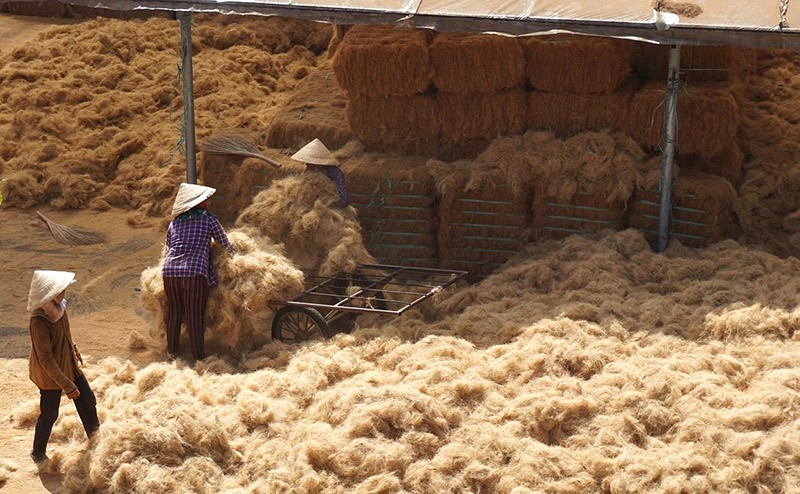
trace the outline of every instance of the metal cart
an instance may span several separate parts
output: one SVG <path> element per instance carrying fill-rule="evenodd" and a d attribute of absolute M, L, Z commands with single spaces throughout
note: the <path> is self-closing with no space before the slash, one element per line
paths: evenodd
<path fill-rule="evenodd" d="M 338 321 L 342 322 L 346 332 L 357 316 L 368 313 L 392 315 L 398 315 L 455 283 L 469 273 L 464 271 L 379 264 L 362 264 L 352 273 L 341 272 L 331 277 L 306 276 L 304 291 L 290 301 L 270 301 L 270 305 L 277 310 L 273 319 L 271 330 L 273 338 L 289 343 L 308 340 L 320 334 L 328 339 L 337 332 L 331 325 Z"/>

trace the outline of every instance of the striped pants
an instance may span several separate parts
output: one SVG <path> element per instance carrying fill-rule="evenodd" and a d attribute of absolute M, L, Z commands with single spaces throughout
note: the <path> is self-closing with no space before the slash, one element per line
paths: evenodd
<path fill-rule="evenodd" d="M 203 276 L 196 276 L 192 277 L 164 277 L 163 281 L 167 302 L 165 317 L 168 353 L 175 355 L 179 352 L 179 341 L 182 321 L 186 323 L 191 352 L 195 360 L 201 360 L 205 358 L 204 344 L 205 314 L 209 290 L 207 279 Z"/>

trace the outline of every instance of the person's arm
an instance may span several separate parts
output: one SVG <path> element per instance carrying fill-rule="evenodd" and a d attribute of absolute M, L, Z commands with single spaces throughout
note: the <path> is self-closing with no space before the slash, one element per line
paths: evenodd
<path fill-rule="evenodd" d="M 235 249 L 229 240 L 219 220 L 214 215 L 209 215 L 211 230 L 212 238 L 217 242 L 221 244 L 227 251 L 231 253 L 235 253 Z"/>
<path fill-rule="evenodd" d="M 43 370 L 68 396 L 74 392 L 77 388 L 73 381 L 65 375 L 55 359 L 51 345 L 49 331 L 49 322 L 43 317 L 33 316 L 31 320 L 30 332 L 31 331 L 32 348 L 38 362 Z"/>
<path fill-rule="evenodd" d="M 173 226 L 171 221 L 166 232 L 164 245 L 162 251 L 162 257 L 166 256 L 170 249 L 172 244 L 172 236 Z"/>

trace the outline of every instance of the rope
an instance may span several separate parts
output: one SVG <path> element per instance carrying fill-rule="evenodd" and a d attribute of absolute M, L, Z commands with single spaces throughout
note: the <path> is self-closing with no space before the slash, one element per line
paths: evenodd
<path fill-rule="evenodd" d="M 784 29 L 789 28 L 788 22 L 786 18 L 788 10 L 788 6 L 789 0 L 780 0 L 779 3 L 780 15 L 780 19 L 779 28 Z"/>
<path fill-rule="evenodd" d="M 168 106 L 169 110 L 169 122 L 178 121 L 175 127 L 179 134 L 179 138 L 175 146 L 170 152 L 166 160 L 159 166 L 162 168 L 172 162 L 176 152 L 185 153 L 186 130 L 185 121 L 182 111 L 179 120 L 174 117 L 174 104 L 178 90 L 177 88 L 183 86 L 183 66 L 182 68 L 183 52 L 179 56 L 179 61 L 173 85 L 173 89 Z"/>

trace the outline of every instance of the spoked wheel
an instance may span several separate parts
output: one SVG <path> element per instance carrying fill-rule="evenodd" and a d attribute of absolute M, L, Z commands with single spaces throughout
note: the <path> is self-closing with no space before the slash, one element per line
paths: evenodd
<path fill-rule="evenodd" d="M 273 318 L 272 327 L 272 338 L 288 343 L 295 343 L 309 340 L 316 337 L 320 334 L 327 338 L 331 337 L 331 332 L 329 327 L 323 316 L 316 309 L 307 307 L 285 306 L 278 311 Z"/>

